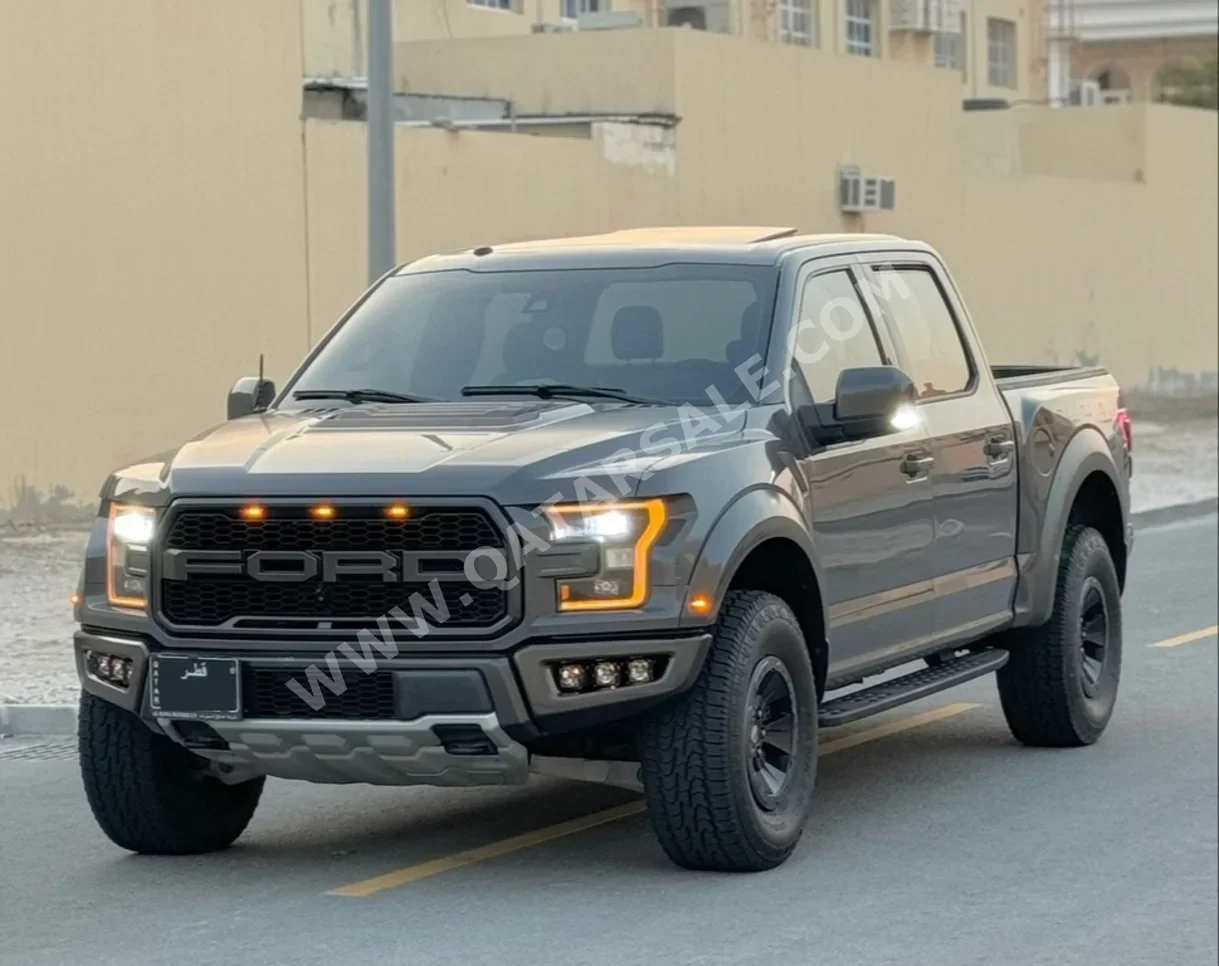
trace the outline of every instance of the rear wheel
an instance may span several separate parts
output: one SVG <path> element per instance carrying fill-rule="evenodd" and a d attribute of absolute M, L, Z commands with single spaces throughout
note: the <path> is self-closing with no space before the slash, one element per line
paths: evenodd
<path fill-rule="evenodd" d="M 265 777 L 229 786 L 210 773 L 207 761 L 186 750 L 167 737 L 153 732 L 133 714 L 87 692 L 81 698 L 78 732 L 81 772 L 89 804 L 100 827 L 114 843 L 133 852 L 156 854 L 195 854 L 226 848 L 241 835 L 253 815 L 265 782 Z"/>
<path fill-rule="evenodd" d="M 817 691 L 808 652 L 796 618 L 783 600 L 764 592 L 738 591 L 726 598 L 709 656 L 693 689 L 642 723 L 640 734 L 641 768 L 649 814 L 663 849 L 675 863 L 686 868 L 721 871 L 760 871 L 780 865 L 796 847 L 806 822 L 814 788 L 817 747 Z"/>
<path fill-rule="evenodd" d="M 1107 545 L 1100 533 L 1089 527 L 1071 526 L 1064 538 L 1053 613 L 1047 624 L 1012 635 L 1011 658 L 996 676 L 1004 714 L 1015 737 L 1027 745 L 1065 747 L 1092 744 L 1103 734 L 1115 706 L 1120 676 L 1122 649 L 1121 595 L 1118 577 Z"/>

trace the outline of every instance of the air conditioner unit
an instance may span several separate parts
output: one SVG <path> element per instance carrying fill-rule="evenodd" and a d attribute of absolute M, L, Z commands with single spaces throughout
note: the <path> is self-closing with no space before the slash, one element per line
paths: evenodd
<path fill-rule="evenodd" d="M 1082 106 L 1098 106 L 1103 104 L 1103 96 L 1104 92 L 1098 82 L 1094 80 L 1080 80 L 1073 88 L 1070 100 L 1073 105 Z"/>
<path fill-rule="evenodd" d="M 890 30 L 894 32 L 935 33 L 961 33 L 961 0 L 892 0 Z"/>
<path fill-rule="evenodd" d="M 574 32 L 577 29 L 575 23 L 560 21 L 542 21 L 531 24 L 531 31 L 536 34 L 548 34 Z"/>
<path fill-rule="evenodd" d="M 665 0 L 666 26 L 687 27 L 716 33 L 729 34 L 734 32 L 732 8 L 730 0 Z"/>
<path fill-rule="evenodd" d="M 896 182 L 893 178 L 873 176 L 865 176 L 858 165 L 843 165 L 838 168 L 838 207 L 842 213 L 859 213 L 884 210 L 894 210 L 896 206 Z"/>

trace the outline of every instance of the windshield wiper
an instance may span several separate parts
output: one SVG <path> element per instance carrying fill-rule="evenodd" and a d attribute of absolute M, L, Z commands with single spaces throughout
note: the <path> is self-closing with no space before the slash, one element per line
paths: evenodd
<path fill-rule="evenodd" d="M 394 403 L 412 403 L 435 402 L 433 398 L 365 387 L 364 389 L 312 389 L 298 390 L 292 393 L 293 399 L 310 400 L 342 399 L 354 404 L 369 402 Z"/>
<path fill-rule="evenodd" d="M 463 387 L 461 391 L 463 396 L 522 395 L 533 395 L 544 400 L 559 397 L 590 398 L 601 398 L 642 405 L 666 406 L 671 404 L 661 400 L 630 394 L 620 388 L 555 384 L 513 385 L 471 385 Z"/>

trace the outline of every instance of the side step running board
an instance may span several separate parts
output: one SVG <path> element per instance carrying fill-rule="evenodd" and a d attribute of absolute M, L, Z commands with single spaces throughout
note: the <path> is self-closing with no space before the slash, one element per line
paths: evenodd
<path fill-rule="evenodd" d="M 955 659 L 940 665 L 923 669 L 873 686 L 827 702 L 822 706 L 819 717 L 819 726 L 828 728 L 847 724 L 894 708 L 966 682 L 997 670 L 1007 663 L 1009 653 L 1005 650 L 987 650 Z"/>

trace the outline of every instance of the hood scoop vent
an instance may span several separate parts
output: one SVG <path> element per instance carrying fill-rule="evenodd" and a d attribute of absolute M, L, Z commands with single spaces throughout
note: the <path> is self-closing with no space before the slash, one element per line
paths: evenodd
<path fill-rule="evenodd" d="M 310 427 L 308 432 L 345 431 L 356 429 L 379 430 L 430 430 L 453 429 L 508 430 L 537 421 L 543 411 L 556 408 L 553 402 L 532 400 L 524 402 L 442 402 L 408 406 L 375 404 L 342 408 L 331 411 L 319 422 Z"/>

